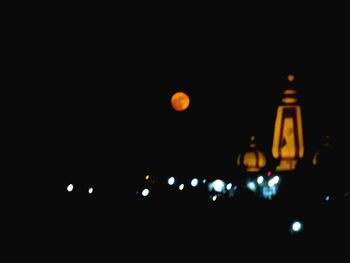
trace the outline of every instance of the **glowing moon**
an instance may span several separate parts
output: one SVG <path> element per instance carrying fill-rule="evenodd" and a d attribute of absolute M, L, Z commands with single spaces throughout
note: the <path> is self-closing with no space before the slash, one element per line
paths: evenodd
<path fill-rule="evenodd" d="M 186 93 L 182 92 L 177 92 L 172 96 L 171 100 L 171 104 L 173 108 L 177 111 L 182 111 L 186 110 L 189 106 L 190 102 L 190 98 L 189 97 Z"/>

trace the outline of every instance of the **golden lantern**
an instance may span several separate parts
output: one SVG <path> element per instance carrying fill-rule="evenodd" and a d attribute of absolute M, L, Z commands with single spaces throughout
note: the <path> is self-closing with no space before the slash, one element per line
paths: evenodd
<path fill-rule="evenodd" d="M 237 159 L 237 165 L 240 166 L 244 166 L 246 171 L 249 172 L 257 172 L 264 168 L 266 164 L 266 158 L 264 154 L 256 148 L 255 138 L 256 137 L 252 136 L 248 151 L 244 153 L 239 155 Z"/>
<path fill-rule="evenodd" d="M 298 160 L 304 157 L 304 145 L 302 125 L 301 108 L 297 103 L 296 90 L 291 88 L 289 88 L 284 91 L 282 101 L 282 105 L 278 106 L 274 130 L 272 153 L 273 157 L 280 160 L 280 164 L 276 168 L 277 171 L 291 171 L 295 169 Z M 293 82 L 295 78 L 294 75 L 288 75 L 289 82 Z"/>

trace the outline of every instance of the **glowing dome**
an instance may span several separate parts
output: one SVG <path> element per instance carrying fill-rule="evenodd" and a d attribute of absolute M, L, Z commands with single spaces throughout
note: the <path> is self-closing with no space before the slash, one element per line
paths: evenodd
<path fill-rule="evenodd" d="M 252 136 L 249 148 L 245 153 L 239 155 L 237 159 L 237 165 L 240 166 L 244 166 L 246 171 L 249 172 L 257 172 L 264 168 L 266 164 L 266 158 L 264 154 L 259 150 L 256 147 L 255 138 L 256 137 Z"/>

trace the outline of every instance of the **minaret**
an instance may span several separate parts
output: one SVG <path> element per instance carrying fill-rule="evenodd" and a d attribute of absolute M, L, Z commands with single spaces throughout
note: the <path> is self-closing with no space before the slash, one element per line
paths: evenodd
<path fill-rule="evenodd" d="M 295 79 L 294 75 L 288 75 L 289 87 L 283 92 L 282 104 L 278 106 L 275 124 L 272 149 L 272 154 L 275 159 L 279 159 L 280 162 L 276 169 L 278 171 L 291 171 L 295 169 L 298 160 L 304 157 L 304 145 L 302 124 L 301 109 L 300 105 L 297 104 L 296 90 L 291 87 Z"/>

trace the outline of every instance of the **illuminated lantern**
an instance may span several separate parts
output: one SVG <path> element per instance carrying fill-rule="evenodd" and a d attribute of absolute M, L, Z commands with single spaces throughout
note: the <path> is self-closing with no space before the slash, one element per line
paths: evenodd
<path fill-rule="evenodd" d="M 264 168 L 266 164 L 266 158 L 264 154 L 256 148 L 255 138 L 256 137 L 252 136 L 248 151 L 244 153 L 239 155 L 237 159 L 237 165 L 240 166 L 244 166 L 246 171 L 249 172 L 257 172 Z"/>
<path fill-rule="evenodd" d="M 282 101 L 283 104 L 278 107 L 275 123 L 272 150 L 272 154 L 275 159 L 279 159 L 280 162 L 276 169 L 278 171 L 291 171 L 295 169 L 298 160 L 304 157 L 304 145 L 302 125 L 301 107 L 297 104 L 296 89 L 289 88 L 284 91 Z M 294 82 L 294 75 L 288 75 L 289 82 Z"/>

